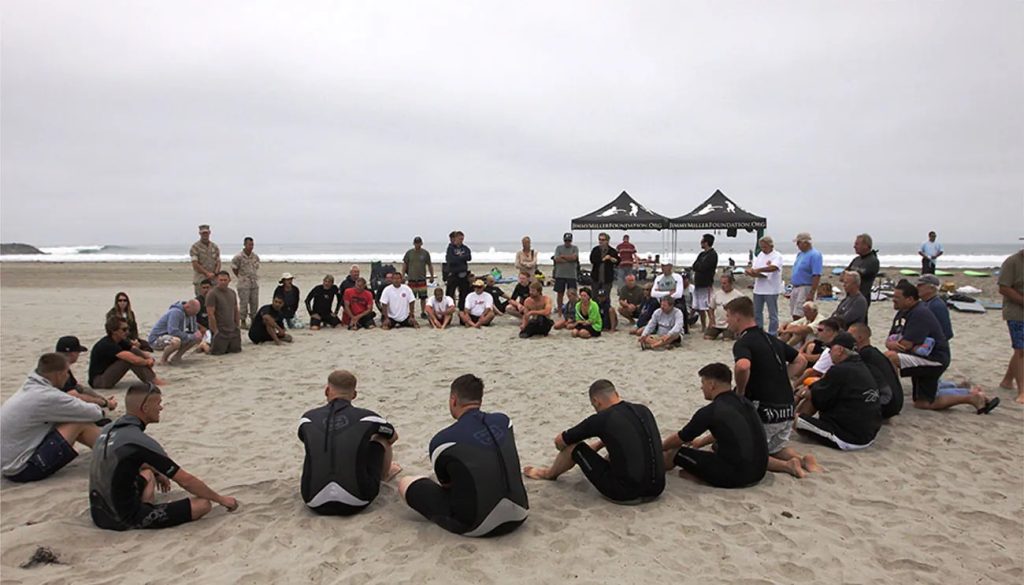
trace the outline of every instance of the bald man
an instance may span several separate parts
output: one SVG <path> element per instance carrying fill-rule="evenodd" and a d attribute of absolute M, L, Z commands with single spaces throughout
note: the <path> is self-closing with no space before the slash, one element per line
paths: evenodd
<path fill-rule="evenodd" d="M 162 365 L 175 364 L 179 362 L 184 353 L 202 341 L 203 336 L 199 329 L 196 317 L 201 309 L 201 305 L 197 298 L 173 303 L 153 327 L 148 337 L 148 342 L 155 350 L 163 352 L 160 362 Z"/>
<path fill-rule="evenodd" d="M 90 510 L 93 521 L 100 528 L 115 530 L 168 528 L 199 519 L 212 510 L 212 503 L 218 503 L 232 512 L 238 508 L 238 501 L 233 497 L 221 495 L 171 460 L 158 442 L 145 434 L 146 425 L 159 423 L 162 409 L 162 391 L 153 383 L 133 384 L 127 392 L 125 401 L 127 414 L 104 428 L 95 443 L 90 474 Z M 194 496 L 160 504 L 155 503 L 157 489 L 165 493 L 170 490 L 170 479 Z"/>

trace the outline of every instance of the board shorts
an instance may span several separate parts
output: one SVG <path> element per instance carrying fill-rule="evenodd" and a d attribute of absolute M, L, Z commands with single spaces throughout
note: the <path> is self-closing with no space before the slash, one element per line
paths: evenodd
<path fill-rule="evenodd" d="M 903 352 L 897 354 L 899 361 L 899 366 L 900 370 L 919 367 L 945 367 L 941 363 L 929 360 L 923 357 Z"/>
<path fill-rule="evenodd" d="M 170 344 L 172 340 L 176 338 L 175 336 L 169 334 L 165 334 L 159 336 L 152 345 L 153 349 L 158 350 L 163 350 Z"/>
<path fill-rule="evenodd" d="M 693 309 L 700 311 L 704 311 L 709 309 L 710 298 L 712 291 L 712 287 L 696 287 L 693 292 L 692 303 Z"/>
<path fill-rule="evenodd" d="M 790 298 L 790 315 L 798 317 L 804 317 L 804 313 L 803 304 L 810 300 L 813 290 L 810 285 L 801 285 L 792 287 Z"/>
<path fill-rule="evenodd" d="M 427 298 L 427 280 L 409 280 L 407 284 L 414 294 L 416 298 L 425 299 Z"/>
<path fill-rule="evenodd" d="M 38 481 L 46 478 L 65 466 L 77 457 L 78 453 L 67 442 L 61 434 L 54 428 L 46 435 L 41 443 L 36 448 L 23 470 L 12 476 L 5 476 L 12 481 L 21 483 Z"/>
<path fill-rule="evenodd" d="M 1008 320 L 1007 323 L 1010 335 L 1012 348 L 1015 350 L 1020 350 L 1024 349 L 1024 321 L 1016 320 Z"/>
<path fill-rule="evenodd" d="M 596 338 L 601 336 L 601 332 L 594 330 L 593 326 L 588 322 L 578 322 L 575 326 L 575 330 L 585 330 L 589 332 L 591 336 Z"/>
<path fill-rule="evenodd" d="M 470 313 L 468 313 L 468 317 L 469 317 L 471 323 L 477 323 L 482 319 L 483 315 L 474 315 Z M 484 326 L 488 326 L 491 324 L 489 323 Z"/>
<path fill-rule="evenodd" d="M 564 293 L 568 289 L 577 290 L 577 280 L 574 278 L 569 278 L 555 277 L 554 288 L 555 293 Z"/>
<path fill-rule="evenodd" d="M 707 483 L 715 487 L 726 488 L 743 488 L 758 483 L 764 476 L 766 468 L 746 470 L 727 461 L 714 452 L 686 447 L 682 447 L 677 452 L 674 458 L 675 465 L 683 469 Z"/>
<path fill-rule="evenodd" d="M 805 414 L 800 414 L 796 421 L 796 426 L 797 430 L 807 432 L 824 444 L 831 447 L 846 451 L 853 450 L 858 450 L 866 448 L 873 444 L 873 440 L 863 445 L 845 440 L 840 437 L 846 433 L 832 422 L 827 420 Z"/>
<path fill-rule="evenodd" d="M 616 478 L 612 473 L 610 462 L 596 452 L 586 442 L 580 442 L 573 447 L 572 458 L 593 486 L 606 498 L 617 503 L 634 503 L 650 501 L 656 498 L 661 493 L 652 495 L 645 494 L 643 489 L 629 482 Z"/>
<path fill-rule="evenodd" d="M 132 528 L 139 529 L 158 529 L 174 527 L 192 521 L 190 498 L 185 498 L 171 502 L 160 504 L 141 503 L 138 513 L 131 524 Z"/>
<path fill-rule="evenodd" d="M 768 423 L 762 422 L 767 439 L 768 451 L 769 455 L 773 455 L 785 448 L 792 432 L 792 421 L 787 421 Z"/>

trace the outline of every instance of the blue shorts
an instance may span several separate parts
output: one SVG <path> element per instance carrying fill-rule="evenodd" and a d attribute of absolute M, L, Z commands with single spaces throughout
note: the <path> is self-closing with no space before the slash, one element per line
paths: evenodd
<path fill-rule="evenodd" d="M 562 293 L 569 289 L 577 290 L 577 282 L 575 278 L 565 278 L 555 277 L 554 289 L 556 293 Z"/>
<path fill-rule="evenodd" d="M 1016 320 L 1009 320 L 1007 323 L 1009 329 L 1011 340 L 1012 348 L 1016 350 L 1020 350 L 1024 349 L 1024 321 Z"/>
<path fill-rule="evenodd" d="M 50 476 L 76 458 L 78 454 L 54 427 L 44 438 L 28 461 L 26 467 L 16 475 L 7 477 L 12 481 L 19 482 L 29 482 L 38 481 Z"/>

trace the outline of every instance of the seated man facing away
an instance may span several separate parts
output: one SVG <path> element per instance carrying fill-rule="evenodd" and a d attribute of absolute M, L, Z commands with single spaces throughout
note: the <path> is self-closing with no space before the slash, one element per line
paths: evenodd
<path fill-rule="evenodd" d="M 523 302 L 520 307 L 522 314 L 519 338 L 528 338 L 536 335 L 547 336 L 554 324 L 550 317 L 552 309 L 552 302 L 550 298 L 543 294 L 543 284 L 537 280 L 529 283 L 529 295 Z"/>
<path fill-rule="evenodd" d="M 305 455 L 301 480 L 301 495 L 307 506 L 316 513 L 334 515 L 352 515 L 366 508 L 378 495 L 381 481 L 389 479 L 402 470 L 392 462 L 392 445 L 398 440 L 398 434 L 390 423 L 372 411 L 351 405 L 357 396 L 355 375 L 345 370 L 336 370 L 330 374 L 324 392 L 327 404 L 306 412 L 299 421 L 298 436 L 304 445 Z"/>
<path fill-rule="evenodd" d="M 684 317 L 682 311 L 676 307 L 674 301 L 668 296 L 660 298 L 660 308 L 654 314 L 648 323 L 639 339 L 639 343 L 642 350 L 664 348 L 671 349 L 676 346 L 680 346 Z"/>
<path fill-rule="evenodd" d="M 88 403 L 61 390 L 69 378 L 69 366 L 67 359 L 60 353 L 47 353 L 39 358 L 35 371 L 29 375 L 22 387 L 0 406 L 0 471 L 6 478 L 16 482 L 32 482 L 48 477 L 72 461 L 78 454 L 72 446 L 77 442 L 92 448 L 100 430 L 94 423 L 104 417 L 104 411 L 99 405 Z"/>
<path fill-rule="evenodd" d="M 133 346 L 127 338 L 129 329 L 126 319 L 114 315 L 108 319 L 105 325 L 107 335 L 99 340 L 91 349 L 88 379 L 89 385 L 95 389 L 109 389 L 119 382 L 130 369 L 141 381 L 163 384 L 163 381 L 157 379 L 152 367 L 156 361 L 148 354 Z"/>
<path fill-rule="evenodd" d="M 311 288 L 305 299 L 304 303 L 310 318 L 310 329 L 319 330 L 322 326 L 337 327 L 341 322 L 337 315 L 341 307 L 343 300 L 337 286 L 334 283 L 334 276 L 329 274 L 324 277 L 321 286 Z M 337 300 L 337 306 L 334 305 Z"/>
<path fill-rule="evenodd" d="M 391 285 L 383 288 L 380 298 L 380 303 L 382 315 L 382 328 L 386 330 L 395 328 L 410 327 L 418 329 L 419 325 L 415 317 L 415 295 L 410 287 L 403 283 L 403 275 L 397 271 L 391 274 Z"/>
<path fill-rule="evenodd" d="M 526 520 L 529 508 L 527 494 L 519 469 L 519 460 L 512 424 L 504 413 L 487 413 L 481 410 L 484 385 L 482 380 L 471 374 L 464 374 L 453 381 L 448 401 L 449 411 L 456 422 L 434 436 L 429 445 L 429 453 L 438 482 L 425 477 L 405 477 L 399 483 L 400 494 L 409 506 L 433 522 L 453 533 L 474 537 L 501 535 L 513 531 Z"/>
<path fill-rule="evenodd" d="M 825 320 L 825 316 L 820 312 L 816 303 L 812 301 L 806 301 L 802 306 L 804 315 L 800 318 L 784 325 L 780 327 L 778 334 L 778 338 L 794 347 L 802 347 L 806 342 L 810 341 L 814 338 L 818 325 Z"/>
<path fill-rule="evenodd" d="M 833 365 L 823 377 L 806 388 L 799 390 L 796 396 L 799 401 L 796 408 L 797 416 L 793 425 L 796 430 L 806 432 L 825 444 L 843 450 L 857 450 L 867 448 L 873 443 L 882 422 L 879 400 L 879 393 L 874 378 L 856 351 L 856 341 L 848 332 L 841 332 L 829 344 Z"/>
<path fill-rule="evenodd" d="M 720 288 L 712 291 L 708 307 L 710 322 L 704 333 L 704 338 L 710 340 L 718 339 L 720 335 L 725 340 L 730 340 L 734 338 L 726 319 L 725 305 L 732 300 L 744 295 L 734 288 L 735 278 L 730 272 L 719 277 Z"/>
<path fill-rule="evenodd" d="M 635 325 L 637 327 L 630 332 L 634 335 L 640 335 L 654 314 L 660 307 L 660 299 L 652 296 L 653 283 L 646 283 L 643 287 L 643 299 L 639 305 Z"/>
<path fill-rule="evenodd" d="M 280 297 L 274 297 L 271 304 L 262 306 L 253 317 L 253 322 L 249 330 L 249 338 L 254 344 L 258 344 L 270 341 L 279 346 L 283 342 L 293 342 L 292 336 L 286 332 L 284 325 L 285 318 L 284 313 L 285 300 Z"/>
<path fill-rule="evenodd" d="M 432 326 L 436 329 L 444 329 L 448 327 L 457 309 L 455 302 L 451 297 L 444 294 L 444 288 L 437 285 L 434 289 L 433 296 L 427 301 L 425 311 Z"/>
<path fill-rule="evenodd" d="M 677 465 L 693 476 L 715 487 L 730 488 L 746 487 L 760 482 L 766 473 L 768 460 L 767 441 L 762 423 L 753 404 L 744 397 L 732 391 L 732 373 L 728 366 L 720 363 L 713 363 L 703 367 L 698 373 L 704 398 L 711 402 L 697 411 L 683 429 L 664 438 L 662 443 L 666 471 Z M 713 451 L 700 450 L 704 445 L 713 444 Z M 709 431 L 710 435 L 700 436 Z"/>
<path fill-rule="evenodd" d="M 63 336 L 56 343 L 55 352 L 64 356 L 69 364 L 68 378 L 61 389 L 70 395 L 89 403 L 98 405 L 105 409 L 116 410 L 118 402 L 114 395 L 105 396 L 79 383 L 70 367 L 77 362 L 81 353 L 88 351 L 75 336 Z"/>
<path fill-rule="evenodd" d="M 871 329 L 864 323 L 856 323 L 849 328 L 849 333 L 854 337 L 858 354 L 871 373 L 879 391 L 879 402 L 882 419 L 887 419 L 900 413 L 904 402 L 903 389 L 897 371 L 893 365 L 878 348 L 871 345 Z"/>
<path fill-rule="evenodd" d="M 187 351 L 201 342 L 204 335 L 199 331 L 196 316 L 201 308 L 198 300 L 192 299 L 187 301 L 177 302 L 171 305 L 168 310 L 154 325 L 148 337 L 149 344 L 157 351 L 164 350 L 160 362 L 164 365 L 177 363 Z"/>
<path fill-rule="evenodd" d="M 235 498 L 218 494 L 201 480 L 181 468 L 169 458 L 159 443 L 145 433 L 146 425 L 159 423 L 162 406 L 162 394 L 159 387 L 148 383 L 132 385 L 127 392 L 125 402 L 127 414 L 106 426 L 96 440 L 90 472 L 89 493 L 91 515 L 94 523 L 101 528 L 120 531 L 140 528 L 151 529 L 166 528 L 197 520 L 211 511 L 213 501 L 234 512 L 239 505 Z M 156 491 L 167 492 L 170 488 L 170 479 L 194 496 L 163 504 L 156 504 Z"/>
<path fill-rule="evenodd" d="M 579 291 L 579 302 L 576 303 L 574 320 L 575 324 L 571 332 L 573 337 L 585 339 L 600 337 L 604 325 L 600 308 L 597 302 L 591 299 L 591 290 L 587 287 L 582 287 Z"/>
<path fill-rule="evenodd" d="M 846 295 L 831 316 L 841 320 L 846 327 L 856 323 L 867 323 L 868 300 L 861 292 L 861 277 L 858 272 L 848 271 L 843 273 L 842 278 L 843 289 Z"/>
<path fill-rule="evenodd" d="M 577 464 L 590 482 L 602 495 L 616 503 L 633 503 L 651 501 L 661 494 L 665 485 L 663 456 L 660 446 L 660 437 L 654 417 L 646 406 L 627 402 L 621 399 L 612 382 L 602 379 L 594 382 L 589 389 L 590 401 L 596 412 L 576 426 L 557 435 L 554 442 L 559 452 L 550 468 L 526 466 L 523 471 L 526 476 L 535 479 L 554 480 Z M 608 453 L 607 459 L 597 453 L 606 446 Z M 598 441 L 588 445 L 585 439 L 597 437 Z"/>
<path fill-rule="evenodd" d="M 553 328 L 557 330 L 565 329 L 572 330 L 575 328 L 575 307 L 579 300 L 577 289 L 571 288 L 566 291 L 567 299 L 563 306 L 558 308 L 559 318 L 555 323 Z"/>
<path fill-rule="evenodd" d="M 356 330 L 360 328 L 371 329 L 375 327 L 374 297 L 372 292 L 367 287 L 367 281 L 361 277 L 357 277 L 354 286 L 346 289 L 343 295 L 344 316 L 342 322 L 351 330 Z"/>
<path fill-rule="evenodd" d="M 464 326 L 478 328 L 489 325 L 496 315 L 494 305 L 494 300 L 493 296 L 485 291 L 485 286 L 484 281 L 478 279 L 473 282 L 473 291 L 469 293 L 465 296 L 464 308 L 461 312 L 460 317 L 461 321 Z"/>

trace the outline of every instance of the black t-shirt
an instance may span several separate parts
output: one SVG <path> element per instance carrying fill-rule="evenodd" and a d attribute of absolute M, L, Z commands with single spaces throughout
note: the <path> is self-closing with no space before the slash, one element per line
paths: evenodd
<path fill-rule="evenodd" d="M 661 451 L 660 435 L 653 415 L 646 406 L 622 401 L 602 411 L 590 416 L 574 427 L 561 433 L 566 444 L 577 443 L 593 437 L 598 437 L 606 447 L 612 475 L 624 484 L 637 486 L 650 484 L 653 477 L 664 474 L 664 461 Z"/>
<path fill-rule="evenodd" d="M 69 376 L 61 391 L 68 392 L 72 390 L 76 390 L 78 386 L 78 382 L 73 373 L 69 369 Z"/>
<path fill-rule="evenodd" d="M 879 390 L 880 398 L 879 403 L 884 406 L 895 400 L 902 406 L 903 394 L 902 384 L 892 364 L 879 349 L 872 346 L 866 346 L 858 351 L 863 362 L 872 374 Z"/>
<path fill-rule="evenodd" d="M 274 309 L 273 305 L 265 305 L 257 311 L 249 330 L 249 336 L 252 341 L 258 343 L 273 340 L 264 322 L 264 316 L 271 316 L 278 326 L 283 328 L 284 311 L 278 311 Z"/>
<path fill-rule="evenodd" d="M 697 287 L 708 287 L 713 286 L 718 262 L 718 253 L 712 248 L 699 253 L 692 267 L 694 274 L 694 285 Z"/>
<path fill-rule="evenodd" d="M 503 311 L 508 302 L 503 300 L 504 292 L 500 288 L 495 285 L 488 286 L 483 290 L 491 295 L 495 305 L 498 309 Z"/>
<path fill-rule="evenodd" d="M 840 439 L 859 445 L 869 444 L 874 438 L 881 425 L 881 417 L 878 388 L 873 376 L 857 354 L 849 357 L 841 363 L 834 364 L 822 378 L 810 386 L 812 403 L 819 411 L 819 417 L 823 420 L 828 420 L 844 431 L 847 436 Z"/>
<path fill-rule="evenodd" d="M 794 405 L 793 392 L 786 364 L 794 362 L 800 355 L 795 348 L 764 332 L 761 328 L 754 326 L 743 331 L 733 346 L 734 360 L 748 359 L 751 363 L 749 377 L 745 390 L 745 396 L 750 400 L 769 405 L 779 406 Z"/>
<path fill-rule="evenodd" d="M 949 366 L 950 358 L 950 349 L 941 325 L 931 310 L 923 302 L 917 302 L 910 310 L 897 312 L 889 335 L 899 334 L 905 340 L 912 342 L 914 346 L 922 345 L 927 337 L 934 339 L 934 345 L 930 354 L 922 357 L 928 360 L 940 363 L 945 366 Z"/>
<path fill-rule="evenodd" d="M 284 299 L 285 303 L 282 312 L 284 318 L 290 319 L 294 318 L 299 305 L 300 295 L 299 289 L 293 285 L 291 291 L 286 291 L 283 285 L 279 285 L 273 293 L 273 297 L 280 297 Z"/>
<path fill-rule="evenodd" d="M 529 295 L 529 284 L 525 285 L 517 283 L 511 294 L 511 299 L 520 302 L 524 301 Z"/>
<path fill-rule="evenodd" d="M 93 345 L 90 356 L 88 379 L 89 384 L 92 385 L 96 377 L 101 375 L 113 364 L 118 360 L 117 354 L 123 351 L 130 351 L 132 348 L 131 342 L 125 340 L 119 343 L 115 342 L 111 337 L 106 336 Z"/>
<path fill-rule="evenodd" d="M 734 392 L 723 392 L 708 404 L 697 411 L 691 419 L 677 435 L 684 442 L 691 442 L 705 432 L 709 430 L 715 439 L 715 453 L 737 467 L 747 468 L 753 465 L 759 466 L 762 471 L 766 469 L 768 456 L 767 441 L 763 425 L 753 405 L 750 401 Z"/>
<path fill-rule="evenodd" d="M 206 306 L 206 295 L 201 294 L 196 297 L 200 304 L 200 309 L 196 316 L 196 320 L 198 324 L 205 328 L 209 328 L 208 312 Z"/>
<path fill-rule="evenodd" d="M 880 269 L 880 264 L 877 255 L 877 251 L 873 250 L 863 256 L 857 256 L 851 261 L 847 268 L 848 271 L 854 271 L 859 273 L 861 277 L 861 282 L 860 289 L 869 304 L 872 287 L 875 280 Z"/>
<path fill-rule="evenodd" d="M 335 313 L 335 300 L 339 298 L 338 287 L 332 284 L 329 288 L 324 288 L 323 285 L 312 288 L 309 292 L 305 300 L 305 305 L 309 314 L 319 314 L 322 320 Z M 338 307 L 342 306 L 339 300 Z"/>
<path fill-rule="evenodd" d="M 618 264 L 619 255 L 617 249 L 610 246 L 603 250 L 599 244 L 593 248 L 591 252 L 590 258 L 592 266 L 592 277 L 595 283 L 608 284 L 614 282 L 615 276 L 615 269 Z M 613 260 L 602 260 L 606 255 L 611 257 Z"/>

